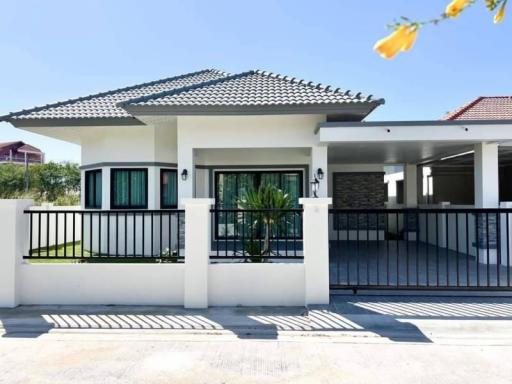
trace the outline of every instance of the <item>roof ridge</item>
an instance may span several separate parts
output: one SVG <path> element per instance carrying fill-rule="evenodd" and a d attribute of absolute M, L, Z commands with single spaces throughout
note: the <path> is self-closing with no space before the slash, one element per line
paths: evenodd
<path fill-rule="evenodd" d="M 229 74 L 224 77 L 190 85 L 183 87 L 156 93 L 127 100 L 122 102 L 116 103 L 116 106 L 120 107 L 124 107 L 134 103 L 139 103 L 147 101 L 152 99 L 156 99 L 177 94 L 204 87 L 247 76 L 255 73 L 254 69 L 249 71 L 242 72 L 235 74 Z"/>
<path fill-rule="evenodd" d="M 453 111 L 449 113 L 448 114 L 447 120 L 454 120 L 461 115 L 480 102 L 484 99 L 484 96 L 480 96 L 475 99 L 469 102 L 458 110 Z"/>
<path fill-rule="evenodd" d="M 367 101 L 371 101 L 374 95 L 370 94 L 364 98 L 361 92 L 355 94 L 351 94 L 351 90 L 345 90 L 339 87 L 334 88 L 329 85 L 325 86 L 319 82 L 307 81 L 304 79 L 298 79 L 295 77 L 291 77 L 287 75 L 283 75 L 279 73 L 275 73 L 270 71 L 260 70 L 258 69 L 253 72 L 266 76 L 278 78 L 289 82 L 293 84 L 297 84 L 327 92 L 331 92 L 335 94 L 343 94 L 348 97 L 353 97 L 359 100 L 365 98 Z M 382 98 L 376 100 L 383 100 Z"/>
<path fill-rule="evenodd" d="M 69 99 L 65 101 L 58 102 L 22 110 L 17 112 L 11 112 L 0 117 L 0 122 L 12 117 L 40 111 L 45 109 L 58 107 L 70 103 L 78 102 L 92 99 L 92 98 L 108 96 L 116 93 L 123 92 L 142 87 L 145 87 L 167 82 L 181 79 L 213 71 L 225 74 L 227 72 L 213 68 L 205 69 L 180 75 L 167 77 L 162 79 L 146 82 L 102 92 L 96 93 L 81 97 Z"/>

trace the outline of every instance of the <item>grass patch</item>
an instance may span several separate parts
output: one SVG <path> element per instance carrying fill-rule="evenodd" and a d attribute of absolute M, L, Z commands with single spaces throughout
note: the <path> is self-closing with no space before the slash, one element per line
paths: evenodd
<path fill-rule="evenodd" d="M 101 255 L 97 253 L 87 251 L 86 249 L 82 250 L 81 241 L 76 241 L 73 246 L 73 243 L 61 244 L 57 246 L 43 247 L 39 249 L 33 249 L 31 255 L 35 257 L 41 257 L 41 259 L 27 259 L 25 260 L 32 264 L 38 264 L 42 263 L 46 264 L 81 263 L 175 263 L 179 261 L 178 258 L 171 256 L 153 257 L 131 256 L 115 256 Z M 73 250 L 76 257 L 83 257 L 83 259 L 72 259 L 73 254 Z M 52 258 L 47 259 L 44 257 L 58 257 L 58 259 Z M 63 257 L 65 253 L 67 257 Z"/>

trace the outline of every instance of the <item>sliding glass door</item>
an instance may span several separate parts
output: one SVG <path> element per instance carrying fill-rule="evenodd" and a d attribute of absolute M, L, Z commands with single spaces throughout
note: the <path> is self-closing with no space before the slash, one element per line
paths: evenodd
<path fill-rule="evenodd" d="M 255 191 L 262 185 L 273 185 L 289 194 L 293 203 L 293 208 L 299 208 L 298 199 L 303 196 L 303 171 L 220 171 L 215 173 L 215 195 L 216 207 L 219 209 L 238 209 L 238 200 L 243 196 L 245 192 L 251 190 Z M 215 233 L 217 238 L 230 238 L 237 237 L 237 233 L 241 233 L 246 229 L 241 227 L 250 225 L 235 219 L 236 212 L 221 212 L 216 215 L 215 222 Z M 290 224 L 285 233 L 289 236 L 299 237 L 302 231 L 300 222 Z M 253 235 L 259 238 L 261 234 L 257 231 Z M 250 220 L 250 215 L 246 215 L 244 220 Z"/>

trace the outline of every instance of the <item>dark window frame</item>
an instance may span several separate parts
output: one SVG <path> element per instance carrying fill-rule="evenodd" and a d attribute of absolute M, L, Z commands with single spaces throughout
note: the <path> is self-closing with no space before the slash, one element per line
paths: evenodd
<path fill-rule="evenodd" d="M 178 173 L 177 169 L 173 168 L 161 168 L 160 171 L 160 208 L 163 209 L 177 209 L 177 195 L 176 198 L 176 204 L 174 205 L 168 205 L 164 204 L 163 187 L 163 183 L 164 173 L 169 172 L 174 173 L 176 176 L 175 180 L 176 184 L 176 195 L 178 192 Z"/>
<path fill-rule="evenodd" d="M 102 169 L 94 169 L 85 171 L 84 175 L 85 179 L 84 205 L 86 209 L 102 209 L 102 197 L 100 200 L 99 206 L 96 200 L 96 173 L 102 175 Z M 89 203 L 91 199 L 88 199 L 89 187 L 89 175 L 94 174 L 93 181 L 93 188 L 94 192 L 92 198 L 94 202 L 91 206 Z M 101 187 L 103 190 L 103 183 L 101 183 Z M 101 197 L 102 195 L 102 189 L 101 191 Z"/>
<path fill-rule="evenodd" d="M 224 170 L 220 169 L 214 171 L 214 190 L 213 192 L 215 200 L 215 208 L 220 210 L 219 203 L 220 201 L 218 191 L 218 186 L 220 174 L 256 174 L 255 188 L 259 188 L 261 185 L 261 175 L 264 174 L 274 173 L 278 174 L 293 173 L 297 173 L 300 179 L 299 198 L 304 196 L 304 192 L 305 188 L 304 184 L 305 176 L 305 171 L 302 169 L 292 169 L 270 170 L 261 169 L 259 170 L 246 169 L 234 170 Z M 217 241 L 226 239 L 227 238 L 234 239 L 231 237 L 219 235 L 219 214 L 215 214 L 213 221 L 213 239 Z M 303 228 L 300 228 L 300 233 L 297 237 L 289 236 L 288 239 L 294 239 L 301 240 L 303 237 Z M 261 234 L 253 238 L 258 239 L 263 238 Z"/>
<path fill-rule="evenodd" d="M 111 209 L 148 209 L 148 168 L 111 168 L 110 173 L 110 199 Z M 128 201 L 131 201 L 131 172 L 142 171 L 144 173 L 145 185 L 145 204 L 140 206 L 132 206 L 130 203 L 126 206 L 120 206 L 115 204 L 114 176 L 116 172 L 120 172 L 122 171 L 126 171 L 130 172 L 129 174 L 128 189 Z"/>
<path fill-rule="evenodd" d="M 299 196 L 304 197 L 304 170 L 302 169 L 264 170 L 256 170 L 249 169 L 245 170 L 230 170 L 226 171 L 222 170 L 216 170 L 214 173 L 214 192 L 215 204 L 218 209 L 219 200 L 220 201 L 218 192 L 219 174 L 255 174 L 256 176 L 255 188 L 257 189 L 261 184 L 261 175 L 264 174 L 274 173 L 278 174 L 289 173 L 297 173 L 300 178 L 300 183 Z"/>

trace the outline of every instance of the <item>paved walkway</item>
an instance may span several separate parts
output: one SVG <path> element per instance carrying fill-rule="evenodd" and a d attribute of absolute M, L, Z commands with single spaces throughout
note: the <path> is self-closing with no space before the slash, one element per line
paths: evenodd
<path fill-rule="evenodd" d="M 512 368 L 506 361 L 512 354 L 512 298 L 478 298 L 363 296 L 333 296 L 331 305 L 308 308 L 217 308 L 191 311 L 173 307 L 83 306 L 30 306 L 0 311 L 0 383 L 193 383 L 369 383 L 373 382 L 386 383 L 510 383 Z"/>

